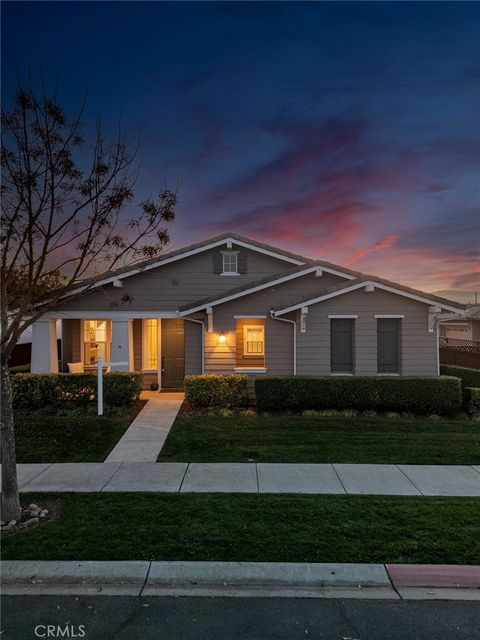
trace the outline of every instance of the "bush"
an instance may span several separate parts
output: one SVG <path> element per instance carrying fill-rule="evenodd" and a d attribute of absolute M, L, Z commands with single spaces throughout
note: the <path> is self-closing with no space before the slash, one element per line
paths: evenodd
<path fill-rule="evenodd" d="M 480 370 L 472 369 L 468 368 L 449 365 L 441 365 L 441 375 L 449 376 L 453 376 L 459 378 L 462 382 L 462 387 L 480 387 Z"/>
<path fill-rule="evenodd" d="M 24 413 L 32 412 L 51 413 L 59 411 L 85 409 L 96 401 L 97 377 L 95 373 L 68 374 L 64 373 L 52 374 L 19 374 L 11 377 L 14 410 Z M 104 404 L 106 409 L 122 406 L 130 406 L 137 402 L 142 388 L 142 374 L 138 372 L 114 372 L 105 374 L 103 382 Z"/>
<path fill-rule="evenodd" d="M 473 417 L 480 417 L 480 388 L 476 387 L 464 387 L 464 407 L 468 414 Z"/>
<path fill-rule="evenodd" d="M 405 412 L 421 414 L 454 414 L 461 408 L 462 402 L 460 381 L 456 378 L 443 376 L 437 377 L 348 377 L 281 376 L 256 378 L 255 383 L 255 392 L 258 411 L 278 411 L 293 410 L 298 412 L 308 409 L 346 409 Z"/>
<path fill-rule="evenodd" d="M 9 371 L 11 375 L 14 375 L 18 373 L 30 373 L 31 367 L 32 366 L 28 363 L 26 364 L 22 364 L 9 367 Z"/>
<path fill-rule="evenodd" d="M 229 375 L 207 374 L 200 375 L 190 375 L 185 377 L 184 383 L 186 400 L 194 407 L 207 407 L 238 408 L 247 406 L 249 402 L 247 383 L 248 379 L 246 375 L 233 374 Z"/>

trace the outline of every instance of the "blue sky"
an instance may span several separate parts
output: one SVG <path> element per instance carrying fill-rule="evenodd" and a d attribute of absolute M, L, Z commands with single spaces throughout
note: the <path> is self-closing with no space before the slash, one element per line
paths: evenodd
<path fill-rule="evenodd" d="M 67 2 L 3 2 L 2 7 L 2 85 L 5 107 L 15 89 L 16 74 L 41 71 L 51 87 L 58 80 L 59 94 L 67 110 L 75 113 L 87 89 L 86 126 L 99 114 L 106 128 L 114 129 L 120 115 L 128 134 L 141 136 L 142 167 L 137 189 L 139 198 L 181 181 L 177 221 L 172 230 L 174 247 L 230 230 L 310 256 L 325 259 L 428 290 L 480 288 L 478 275 L 480 144 L 479 106 L 480 88 L 480 5 L 473 3 L 356 3 L 248 2 L 243 3 Z"/>

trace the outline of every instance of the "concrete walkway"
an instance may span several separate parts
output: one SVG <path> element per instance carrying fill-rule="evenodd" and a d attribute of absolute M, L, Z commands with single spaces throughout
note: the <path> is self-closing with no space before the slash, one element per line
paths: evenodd
<path fill-rule="evenodd" d="M 480 496 L 480 466 L 431 465 L 314 464 L 254 463 L 190 463 L 120 462 L 99 463 L 19 464 L 18 471 L 20 491 L 52 491 L 93 492 L 97 491 L 194 492 L 337 494 L 401 495 L 432 496 Z M 159 449 L 159 439 L 152 446 L 156 453 L 150 457 L 155 459 Z"/>
<path fill-rule="evenodd" d="M 184 399 L 184 393 L 162 393 L 151 391 L 144 391 L 141 395 L 141 400 L 149 400 L 145 406 L 136 417 L 122 437 L 106 459 L 104 463 L 123 462 L 155 462 Z"/>

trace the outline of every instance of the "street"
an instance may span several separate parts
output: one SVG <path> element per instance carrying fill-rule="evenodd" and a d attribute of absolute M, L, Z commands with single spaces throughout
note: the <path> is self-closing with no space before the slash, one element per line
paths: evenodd
<path fill-rule="evenodd" d="M 133 597 L 83 596 L 5 596 L 2 600 L 2 640 L 34 640 L 38 638 L 83 638 L 91 640 L 293 640 L 309 638 L 328 640 L 480 640 L 480 601 L 439 601 L 281 598 Z"/>

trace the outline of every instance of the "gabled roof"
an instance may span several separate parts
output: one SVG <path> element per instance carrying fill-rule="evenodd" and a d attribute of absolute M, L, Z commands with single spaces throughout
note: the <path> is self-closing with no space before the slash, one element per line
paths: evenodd
<path fill-rule="evenodd" d="M 136 262 L 114 270 L 108 271 L 89 279 L 78 282 L 78 288 L 68 295 L 87 289 L 91 289 L 147 271 L 213 248 L 224 245 L 229 242 L 270 256 L 289 263 L 295 266 L 300 266 L 312 262 L 309 258 L 280 249 L 271 245 L 265 244 L 237 234 L 225 233 L 156 257 Z"/>
<path fill-rule="evenodd" d="M 219 305 L 237 298 L 242 297 L 263 289 L 321 270 L 352 280 L 361 275 L 359 272 L 354 271 L 323 261 L 315 260 L 308 263 L 272 276 L 265 277 L 260 279 L 229 290 L 221 294 L 197 300 L 198 301 L 181 306 L 178 311 L 179 315 L 185 315 L 203 310 L 207 307 Z"/>
<path fill-rule="evenodd" d="M 368 275 L 363 275 L 353 280 L 328 288 L 317 296 L 308 296 L 296 304 L 272 310 L 275 316 L 279 316 L 296 310 L 361 288 L 370 285 L 426 304 L 439 306 L 445 309 L 453 311 L 465 310 L 465 305 L 411 288 L 405 286 L 391 281 Z"/>

